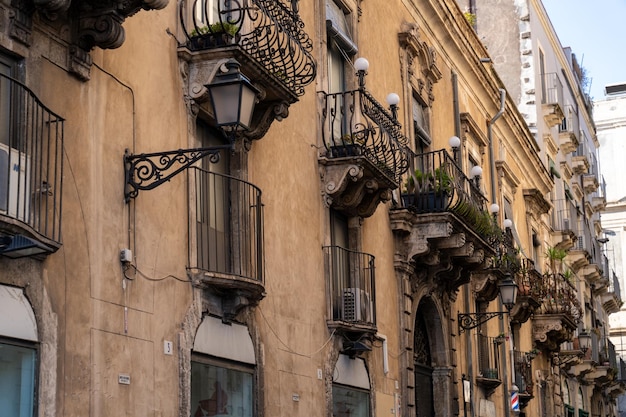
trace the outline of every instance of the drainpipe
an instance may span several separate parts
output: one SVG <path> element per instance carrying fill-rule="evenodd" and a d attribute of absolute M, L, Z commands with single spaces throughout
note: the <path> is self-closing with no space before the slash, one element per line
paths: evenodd
<path fill-rule="evenodd" d="M 506 90 L 502 89 L 499 89 L 500 93 L 500 108 L 497 114 L 488 122 L 487 127 L 487 131 L 489 150 L 490 168 L 491 190 L 491 195 L 492 203 L 496 203 L 496 196 L 495 173 L 495 163 L 493 146 L 492 133 L 492 127 L 495 122 L 501 117 L 504 112 L 505 108 L 506 96 Z"/>
<path fill-rule="evenodd" d="M 497 202 L 496 193 L 495 164 L 492 128 L 493 124 L 503 115 L 505 109 L 506 95 L 506 90 L 500 88 L 500 108 L 498 112 L 487 124 L 487 131 L 489 151 L 489 163 L 491 190 L 491 200 L 492 204 Z M 502 377 L 504 385 L 503 388 L 503 403 L 506 417 L 511 417 L 510 396 L 508 380 L 508 368 L 503 365 L 503 373 Z M 504 343 L 501 349 L 502 357 L 506 358 L 506 343 Z M 501 333 L 504 333 L 504 324 L 502 320 L 500 323 L 500 329 Z M 506 327 L 510 339 L 512 337 L 510 325 Z M 503 311 L 503 306 L 500 301 L 499 306 L 500 311 Z M 511 353 L 510 358 L 514 357 L 511 346 Z M 511 361 L 512 368 L 515 364 Z M 508 340 L 510 341 L 512 347 L 512 340 Z"/>
<path fill-rule="evenodd" d="M 456 136 L 461 138 L 461 134 L 460 113 L 458 95 L 458 74 L 454 71 L 452 71 L 451 75 L 453 94 L 454 131 Z M 467 380 L 474 381 L 471 337 L 469 330 L 466 334 L 466 346 Z M 470 307 L 471 302 L 470 295 L 470 291 L 466 289 L 463 300 L 464 304 L 464 311 L 470 312 Z M 473 384 L 470 383 L 470 416 L 474 416 L 475 412 L 473 398 Z M 463 169 L 462 146 L 462 141 L 457 152 L 457 159 L 456 161 L 461 169 Z M 460 399 L 463 403 L 464 417 L 467 417 L 467 405 L 464 396 Z"/>
<path fill-rule="evenodd" d="M 461 131 L 460 112 L 459 105 L 458 82 L 458 76 L 456 72 L 452 71 L 451 78 L 452 76 L 453 100 L 454 129 L 454 135 L 461 139 Z M 462 171 L 463 169 L 462 146 L 462 141 L 457 152 L 457 162 Z"/>

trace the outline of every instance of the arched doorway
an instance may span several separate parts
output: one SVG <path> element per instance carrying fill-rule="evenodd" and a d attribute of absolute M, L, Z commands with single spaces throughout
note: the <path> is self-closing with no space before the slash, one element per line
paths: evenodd
<path fill-rule="evenodd" d="M 416 417 L 435 417 L 434 407 L 433 384 L 433 362 L 431 352 L 431 346 L 427 323 L 427 319 L 429 315 L 423 302 L 418 306 L 414 328 L 414 344 L 413 349 L 414 357 L 415 399 Z"/>

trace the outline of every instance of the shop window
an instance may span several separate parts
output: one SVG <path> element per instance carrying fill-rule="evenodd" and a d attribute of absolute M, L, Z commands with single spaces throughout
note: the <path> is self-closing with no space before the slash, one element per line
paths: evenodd
<path fill-rule="evenodd" d="M 37 334 L 34 313 L 21 289 L 0 285 L 0 415 L 15 417 L 31 417 L 35 415 L 36 382 L 38 353 L 37 348 Z"/>
<path fill-rule="evenodd" d="M 247 327 L 240 324 L 233 323 L 229 325 L 223 323 L 219 318 L 207 316 L 203 320 L 197 331 L 191 356 L 191 417 L 210 417 L 227 416 L 250 417 L 256 415 L 254 407 L 255 389 L 255 371 L 256 363 L 253 345 Z"/>
<path fill-rule="evenodd" d="M 218 361 L 219 365 L 213 362 L 210 358 L 197 354 L 192 357 L 191 367 L 192 381 L 191 393 L 192 417 L 214 416 L 232 416 L 251 417 L 255 414 L 253 408 L 254 400 L 253 369 L 224 361 Z"/>
<path fill-rule="evenodd" d="M 370 388 L 369 377 L 363 360 L 359 358 L 350 358 L 349 356 L 340 354 L 334 372 L 335 377 L 332 389 L 333 401 L 333 417 L 370 417 Z"/>

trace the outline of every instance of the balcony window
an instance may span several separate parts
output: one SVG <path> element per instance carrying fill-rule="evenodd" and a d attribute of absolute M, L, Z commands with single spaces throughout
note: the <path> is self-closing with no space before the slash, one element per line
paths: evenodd
<path fill-rule="evenodd" d="M 492 379 L 497 380 L 501 379 L 499 369 L 499 356 L 500 344 L 502 343 L 501 338 L 488 337 L 479 333 L 476 335 L 477 339 L 479 366 L 479 372 L 482 377 L 486 379 Z"/>
<path fill-rule="evenodd" d="M 351 14 L 345 12 L 339 5 L 332 0 L 326 0 L 326 21 L 327 43 L 328 79 L 328 92 L 333 93 L 342 92 L 346 90 L 346 75 L 347 67 L 352 68 L 352 64 L 349 59 L 355 55 L 358 50 L 351 34 L 350 26 L 348 22 Z"/>
<path fill-rule="evenodd" d="M 430 130 L 430 126 L 429 107 L 422 102 L 418 96 L 414 93 L 412 100 L 412 109 L 413 125 L 415 137 L 415 141 L 417 153 L 423 153 L 428 151 L 431 143 Z"/>
<path fill-rule="evenodd" d="M 201 269 L 225 272 L 230 269 L 231 261 L 231 225 L 229 199 L 231 181 L 229 181 L 230 165 L 230 152 L 221 152 L 219 162 L 211 163 L 205 158 L 202 163 L 202 173 L 198 172 L 197 183 L 197 213 L 196 230 L 198 242 L 198 253 L 199 265 Z M 224 144 L 220 132 L 199 120 L 197 124 L 197 133 L 204 147 L 218 146 Z"/>
<path fill-rule="evenodd" d="M 521 352 L 516 350 L 514 351 L 515 371 L 515 384 L 519 389 L 520 395 L 526 395 L 531 396 L 533 393 L 533 381 L 531 363 L 527 352 Z"/>

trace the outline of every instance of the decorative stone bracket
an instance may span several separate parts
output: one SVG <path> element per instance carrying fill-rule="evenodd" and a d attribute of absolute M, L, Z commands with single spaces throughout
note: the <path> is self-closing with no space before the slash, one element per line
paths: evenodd
<path fill-rule="evenodd" d="M 516 323 L 523 323 L 527 321 L 533 314 L 537 308 L 541 305 L 539 300 L 531 295 L 518 295 L 517 300 L 515 305 L 510 312 L 511 322 Z"/>
<path fill-rule="evenodd" d="M 460 220 L 450 213 L 439 213 L 417 214 L 405 209 L 392 210 L 390 214 L 392 229 L 396 238 L 396 259 L 405 262 L 413 262 L 426 273 L 418 280 L 423 283 L 427 281 L 436 283 L 439 287 L 449 292 L 454 292 L 462 285 L 470 281 L 470 271 L 477 271 L 475 284 L 482 288 L 489 283 L 490 278 L 488 273 L 480 273 L 481 269 L 485 270 L 486 254 L 489 250 L 487 244 L 461 224 Z"/>
<path fill-rule="evenodd" d="M 326 205 L 351 216 L 358 216 L 364 218 L 371 216 L 375 211 L 379 203 L 389 202 L 392 196 L 391 190 L 397 188 L 397 184 L 376 167 L 370 160 L 360 154 L 359 156 L 340 158 L 328 158 L 323 155 L 319 158 L 323 188 L 322 192 Z"/>
<path fill-rule="evenodd" d="M 165 8 L 170 0 L 33 0 L 34 9 L 44 18 L 59 24 L 65 28 L 69 26 L 69 30 L 58 34 L 69 44 L 68 53 L 69 70 L 80 79 L 85 81 L 89 79 L 92 59 L 89 53 L 93 48 L 111 49 L 120 47 L 125 40 L 124 21 L 141 10 L 157 10 Z M 30 19 L 33 9 L 21 10 L 20 15 L 28 15 L 27 19 L 14 19 L 12 35 L 21 42 L 28 45 L 30 41 L 30 33 L 32 24 Z M 19 4 L 15 7 L 19 9 L 25 8 Z"/>
<path fill-rule="evenodd" d="M 576 328 L 576 324 L 565 315 L 553 314 L 543 314 L 539 315 L 535 315 L 533 319 L 533 340 L 538 344 L 540 348 L 553 352 L 558 351 L 560 344 L 564 342 L 572 339 L 573 332 Z"/>
<path fill-rule="evenodd" d="M 117 48 L 123 44 L 125 36 L 122 25 L 125 19 L 135 14 L 140 10 L 162 9 L 167 6 L 169 0 L 127 0 L 122 2 L 115 0 L 34 0 L 35 6 L 45 16 L 51 20 L 68 19 L 78 38 L 73 40 L 85 51 L 89 51 L 96 46 L 105 49 Z"/>

